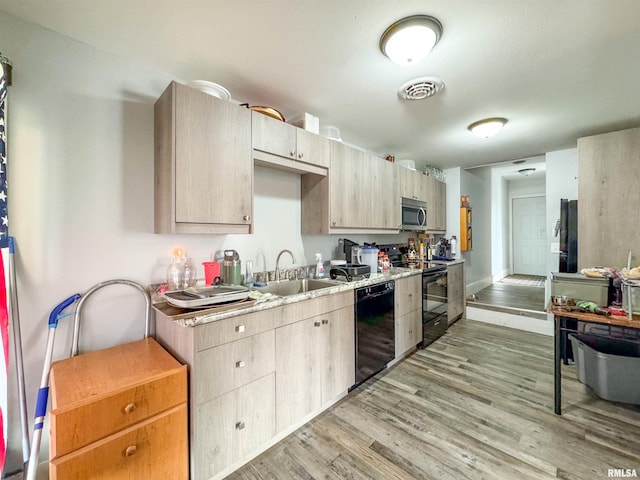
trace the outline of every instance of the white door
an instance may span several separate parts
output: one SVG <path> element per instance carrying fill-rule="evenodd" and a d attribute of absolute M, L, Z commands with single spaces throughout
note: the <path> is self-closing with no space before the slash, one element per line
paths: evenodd
<path fill-rule="evenodd" d="M 539 197 L 517 198 L 512 199 L 513 265 L 513 274 L 547 275 L 546 248 L 547 237 L 546 226 L 546 200 L 544 196 Z"/>

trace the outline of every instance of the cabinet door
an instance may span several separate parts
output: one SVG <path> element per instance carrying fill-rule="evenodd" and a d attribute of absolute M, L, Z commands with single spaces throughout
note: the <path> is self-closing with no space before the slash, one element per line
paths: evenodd
<path fill-rule="evenodd" d="M 278 432 L 283 430 L 311 412 L 319 408 L 322 402 L 320 377 L 318 372 L 321 367 L 319 353 L 323 347 L 321 340 L 321 320 L 318 316 L 290 324 L 276 329 L 276 397 L 277 401 L 276 426 Z"/>
<path fill-rule="evenodd" d="M 292 159 L 296 159 L 296 137 L 298 129 L 294 126 L 270 117 L 259 112 L 251 111 L 252 137 L 252 145 L 253 149 L 258 150 Z"/>
<path fill-rule="evenodd" d="M 372 176 L 371 181 L 372 186 L 371 195 L 372 223 L 369 227 L 384 229 L 398 229 L 400 224 L 400 201 L 398 192 L 397 169 L 395 165 L 381 158 L 368 154 Z"/>
<path fill-rule="evenodd" d="M 421 296 L 422 292 L 422 276 L 418 274 L 408 277 L 400 278 L 395 281 L 394 301 L 395 303 L 395 314 L 401 316 L 417 309 L 422 309 L 422 300 Z"/>
<path fill-rule="evenodd" d="M 346 146 L 337 142 L 331 142 L 331 161 L 329 173 L 330 185 L 329 191 L 330 211 L 330 227 L 365 228 L 370 223 L 371 213 L 371 172 L 370 163 L 365 152 Z"/>
<path fill-rule="evenodd" d="M 416 179 L 415 172 L 405 167 L 397 166 L 396 169 L 399 181 L 400 196 L 405 198 L 414 199 L 414 200 L 418 199 Z"/>
<path fill-rule="evenodd" d="M 453 264 L 448 266 L 448 287 L 447 291 L 448 295 L 448 318 L 449 324 L 453 323 L 460 315 L 464 314 L 466 299 L 465 289 L 464 268 L 464 264 Z"/>
<path fill-rule="evenodd" d="M 444 231 L 446 228 L 446 202 L 445 204 L 446 187 L 445 183 L 437 180 L 430 176 L 426 176 L 427 194 L 427 229 L 431 231 Z"/>
<path fill-rule="evenodd" d="M 275 412 L 274 373 L 249 384 L 196 407 L 195 418 L 192 423 L 195 427 L 195 441 L 192 445 L 192 452 L 194 468 L 192 475 L 193 480 L 204 480 L 209 478 L 250 453 L 275 435 Z"/>
<path fill-rule="evenodd" d="M 329 402 L 355 384 L 355 328 L 353 308 L 343 308 L 321 317 L 321 326 L 324 360 L 320 365 L 324 365 L 322 376 L 322 404 Z"/>
<path fill-rule="evenodd" d="M 251 128 L 250 111 L 202 92 L 174 83 L 175 89 L 175 217 L 176 223 L 225 224 L 250 224 L 252 211 L 253 181 L 253 169 L 251 155 Z"/>
<path fill-rule="evenodd" d="M 302 162 L 326 168 L 330 167 L 330 160 L 331 140 L 303 129 L 297 128 L 297 144 L 296 159 Z"/>
<path fill-rule="evenodd" d="M 400 358 L 408 351 L 415 348 L 420 341 L 421 336 L 422 314 L 422 310 L 415 310 L 403 315 L 395 317 L 395 357 Z"/>

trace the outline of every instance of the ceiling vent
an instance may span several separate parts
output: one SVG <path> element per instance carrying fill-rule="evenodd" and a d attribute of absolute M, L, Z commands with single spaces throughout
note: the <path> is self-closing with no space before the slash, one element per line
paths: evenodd
<path fill-rule="evenodd" d="M 423 77 L 411 80 L 400 87 L 398 94 L 401 98 L 408 100 L 421 100 L 433 96 L 444 88 L 444 83 L 439 79 L 431 77 Z"/>

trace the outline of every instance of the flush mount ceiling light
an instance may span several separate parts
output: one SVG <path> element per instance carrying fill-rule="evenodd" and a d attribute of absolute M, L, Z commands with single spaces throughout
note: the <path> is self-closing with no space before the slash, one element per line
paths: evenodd
<path fill-rule="evenodd" d="M 438 20 L 433 17 L 425 15 L 414 15 L 397 21 L 387 28 L 381 37 L 379 46 L 382 53 L 395 63 L 402 65 L 412 65 L 418 63 L 428 56 L 432 49 L 439 40 L 442 34 L 442 26 Z"/>
<path fill-rule="evenodd" d="M 523 174 L 521 175 L 528 176 L 532 174 L 532 173 L 536 171 L 536 168 L 532 168 L 525 168 L 518 170 L 518 173 Z"/>
<path fill-rule="evenodd" d="M 507 122 L 507 119 L 503 118 L 488 118 L 472 123 L 468 128 L 473 134 L 480 138 L 490 138 L 497 134 Z"/>

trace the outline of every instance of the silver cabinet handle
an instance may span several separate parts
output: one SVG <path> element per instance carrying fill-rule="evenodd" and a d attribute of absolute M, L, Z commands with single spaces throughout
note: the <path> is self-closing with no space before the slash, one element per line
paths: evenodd
<path fill-rule="evenodd" d="M 241 333 L 245 332 L 245 326 L 243 325 L 237 325 L 235 329 L 236 332 Z"/>
<path fill-rule="evenodd" d="M 242 430 L 246 427 L 245 426 L 244 422 L 237 422 L 235 426 L 237 430 Z"/>
<path fill-rule="evenodd" d="M 295 150 L 291 150 L 290 152 L 290 156 L 293 157 L 295 157 L 295 152 L 296 154 Z"/>
<path fill-rule="evenodd" d="M 302 159 L 303 157 L 303 153 L 299 153 L 298 156 L 298 158 Z"/>
<path fill-rule="evenodd" d="M 243 218 L 244 221 L 249 221 L 251 217 L 248 215 L 244 215 Z"/>
<path fill-rule="evenodd" d="M 320 322 L 316 322 L 318 321 L 314 322 L 314 327 L 320 327 L 321 323 L 320 325 Z"/>
<path fill-rule="evenodd" d="M 323 319 L 322 322 L 322 324 L 326 324 L 325 325 L 329 323 L 330 322 L 326 319 Z"/>
<path fill-rule="evenodd" d="M 236 368 L 241 368 L 245 367 L 245 362 L 243 361 L 239 361 L 237 362 L 236 363 Z"/>

